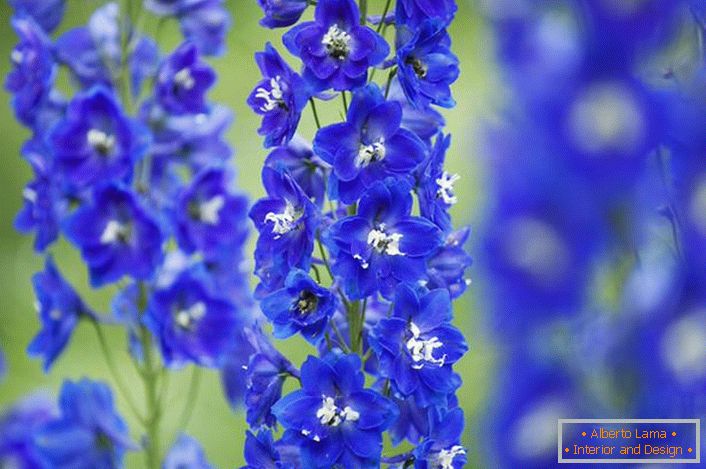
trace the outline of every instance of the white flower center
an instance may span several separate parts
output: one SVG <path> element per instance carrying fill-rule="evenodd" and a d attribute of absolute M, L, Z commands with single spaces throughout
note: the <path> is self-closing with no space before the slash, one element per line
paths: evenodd
<path fill-rule="evenodd" d="M 393 256 L 404 255 L 400 250 L 399 243 L 403 236 L 402 234 L 396 233 L 386 234 L 384 224 L 380 224 L 379 229 L 374 229 L 369 232 L 367 240 L 367 244 L 371 246 L 379 253 Z"/>
<path fill-rule="evenodd" d="M 339 60 L 344 60 L 350 52 L 350 43 L 352 38 L 347 32 L 340 29 L 338 25 L 335 24 L 331 26 L 323 37 L 321 43 L 326 46 L 329 55 Z"/>
<path fill-rule="evenodd" d="M 206 305 L 202 302 L 196 302 L 186 309 L 179 310 L 174 317 L 175 322 L 180 328 L 188 330 L 193 328 L 194 324 L 202 318 L 206 313 Z"/>
<path fill-rule="evenodd" d="M 354 254 L 353 257 L 354 259 L 359 261 L 360 264 L 363 269 L 368 269 L 369 267 L 369 262 L 366 261 L 363 257 L 358 254 Z"/>
<path fill-rule="evenodd" d="M 178 71 L 174 76 L 174 82 L 180 87 L 186 90 L 190 90 L 194 87 L 196 83 L 194 78 L 191 73 L 190 69 L 185 67 Z"/>
<path fill-rule="evenodd" d="M 100 240 L 101 244 L 112 244 L 118 241 L 126 241 L 130 234 L 130 226 L 127 224 L 123 224 L 116 220 L 110 220 L 106 225 L 101 235 Z"/>
<path fill-rule="evenodd" d="M 24 59 L 24 55 L 21 51 L 14 49 L 11 53 L 11 59 L 13 63 L 17 65 L 21 64 Z"/>
<path fill-rule="evenodd" d="M 326 396 L 322 396 L 322 406 L 317 411 L 316 416 L 319 420 L 321 424 L 331 426 L 337 426 L 346 421 L 357 421 L 360 417 L 359 413 L 348 406 L 347 406 L 342 410 L 337 407 L 333 398 Z"/>
<path fill-rule="evenodd" d="M 443 344 L 436 336 L 425 340 L 420 338 L 420 329 L 414 323 L 410 323 L 409 329 L 412 335 L 407 341 L 406 346 L 411 356 L 414 363 L 412 367 L 415 369 L 421 369 L 427 363 L 436 365 L 440 367 L 444 365 L 447 354 L 445 354 L 440 358 L 434 358 L 434 351 L 439 348 L 443 347 Z"/>
<path fill-rule="evenodd" d="M 103 155 L 108 155 L 113 151 L 116 141 L 115 137 L 99 129 L 90 129 L 86 136 L 88 144 L 97 152 Z"/>
<path fill-rule="evenodd" d="M 49 311 L 49 318 L 55 321 L 59 321 L 62 317 L 63 316 L 61 311 L 58 309 L 53 309 Z"/>
<path fill-rule="evenodd" d="M 268 112 L 284 105 L 283 95 L 284 96 L 282 88 L 280 75 L 270 79 L 270 90 L 263 87 L 257 88 L 255 97 L 264 100 L 264 104 L 260 108 L 261 111 Z"/>
<path fill-rule="evenodd" d="M 276 239 L 293 230 L 299 217 L 293 205 L 287 201 L 284 211 L 281 213 L 268 212 L 265 217 L 265 222 L 272 222 L 273 224 L 272 232 L 276 234 L 275 240 Z"/>
<path fill-rule="evenodd" d="M 460 455 L 465 455 L 466 453 L 465 449 L 461 445 L 456 445 L 448 449 L 444 449 L 439 452 L 435 459 L 434 463 L 432 467 L 442 469 L 453 469 L 453 462 L 456 457 Z"/>
<path fill-rule="evenodd" d="M 454 185 L 460 178 L 460 176 L 456 174 L 449 174 L 448 172 L 444 171 L 441 176 L 442 177 L 435 179 L 438 186 L 437 196 L 442 199 L 445 204 L 450 205 L 455 205 L 458 201 L 458 199 L 454 193 Z"/>
<path fill-rule="evenodd" d="M 358 152 L 355 162 L 356 166 L 361 167 L 367 166 L 371 163 L 383 160 L 386 154 L 386 151 L 384 138 L 379 138 L 378 140 L 368 145 L 361 145 Z"/>
<path fill-rule="evenodd" d="M 200 220 L 204 223 L 212 225 L 218 224 L 220 220 L 219 213 L 224 205 L 225 201 L 224 197 L 219 195 L 213 197 L 199 206 L 199 214 Z"/>

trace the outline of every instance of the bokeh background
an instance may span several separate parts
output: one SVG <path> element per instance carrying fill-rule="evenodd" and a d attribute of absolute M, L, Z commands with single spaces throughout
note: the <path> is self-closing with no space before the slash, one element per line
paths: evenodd
<path fill-rule="evenodd" d="M 1 164 L 0 181 L 0 346 L 6 355 L 9 373 L 0 385 L 0 408 L 7 406 L 29 392 L 39 390 L 56 393 L 63 379 L 87 376 L 112 382 L 93 331 L 86 323 L 79 327 L 70 345 L 48 375 L 42 373 L 40 361 L 27 358 L 25 348 L 39 327 L 30 280 L 33 273 L 42 269 L 42 259 L 32 251 L 32 236 L 21 236 L 13 227 L 13 220 L 22 203 L 22 189 L 31 177 L 30 169 L 20 156 L 19 149 L 29 133 L 13 119 L 8 94 L 0 93 Z M 461 76 L 453 88 L 458 106 L 444 112 L 453 141 L 447 160 L 450 171 L 460 174 L 462 178 L 456 186 L 460 201 L 452 210 L 456 225 L 480 226 L 482 209 L 486 202 L 483 167 L 480 163 L 481 134 L 485 124 L 496 120 L 503 103 L 503 87 L 497 74 L 490 28 L 472 2 L 459 2 L 459 11 L 450 31 L 461 66 Z M 263 195 L 259 177 L 266 153 L 256 132 L 260 120 L 245 104 L 247 96 L 260 76 L 252 57 L 268 40 L 278 45 L 281 32 L 261 28 L 258 24 L 261 13 L 254 0 L 228 0 L 235 24 L 229 36 L 226 55 L 211 61 L 220 78 L 210 97 L 234 110 L 235 122 L 228 134 L 228 140 L 235 149 L 239 188 L 253 200 Z M 457 394 L 466 413 L 465 445 L 469 448 L 470 467 L 487 467 L 487 455 L 480 438 L 484 433 L 481 417 L 488 400 L 495 362 L 494 345 L 482 321 L 484 281 L 473 267 L 470 272 L 473 283 L 463 298 L 456 302 L 456 322 L 468 339 L 470 351 L 456 367 L 465 382 Z M 223 397 L 217 372 L 209 372 L 203 381 L 198 397 L 193 403 L 193 416 L 186 431 L 202 442 L 210 460 L 219 467 L 237 467 L 243 462 L 242 450 L 246 426 L 243 414 L 231 410 Z M 109 287 L 99 294 L 88 289 L 86 272 L 78 254 L 63 241 L 51 248 L 58 265 L 94 309 L 105 312 L 114 291 Z M 9 23 L 11 9 L 5 1 L 0 6 L 0 75 L 5 76 L 10 68 L 9 54 L 16 41 Z M 68 0 L 67 14 L 59 32 L 83 23 L 101 2 L 96 0 Z M 189 375 L 188 370 L 172 378 L 167 414 L 178 415 L 186 395 Z M 310 348 L 303 342 L 288 340 L 277 344 L 293 362 L 300 363 Z M 108 339 L 118 354 L 124 353 L 127 338 L 117 329 Z M 165 29 L 163 50 L 177 44 L 179 33 L 174 24 Z M 124 354 L 116 356 L 125 358 L 124 374 L 137 391 L 141 390 L 141 384 Z M 311 139 L 315 128 L 308 109 L 302 119 L 301 135 Z M 332 122 L 337 116 L 338 108 L 320 109 L 322 122 Z M 369 12 L 381 12 L 384 1 L 370 0 Z M 141 456 L 129 456 L 128 467 L 141 467 Z M 474 233 L 467 248 L 473 256 L 477 244 Z M 124 415 L 133 429 L 138 427 L 124 410 Z M 151 18 L 144 25 L 149 30 L 157 25 Z M 116 395 L 120 408 L 126 410 L 126 404 Z M 249 252 L 253 251 L 255 237 L 250 238 Z M 167 417 L 167 429 L 174 422 Z"/>

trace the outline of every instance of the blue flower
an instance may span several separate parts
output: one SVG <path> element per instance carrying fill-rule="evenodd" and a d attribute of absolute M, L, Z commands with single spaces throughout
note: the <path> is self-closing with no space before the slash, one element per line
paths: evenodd
<path fill-rule="evenodd" d="M 100 85 L 117 88 L 114 71 L 121 67 L 123 59 L 121 49 L 121 28 L 120 9 L 117 3 L 111 2 L 97 9 L 89 20 L 88 25 L 71 29 L 62 34 L 55 43 L 55 53 L 57 60 L 68 68 L 75 81 L 84 88 Z M 145 37 L 134 37 L 134 51 L 127 57 L 132 95 L 137 98 L 141 91 L 140 87 L 145 80 L 155 75 L 160 58 L 158 47 L 152 39 Z"/>
<path fill-rule="evenodd" d="M 283 42 L 291 53 L 301 58 L 304 64 L 304 76 L 318 90 L 332 88 L 338 91 L 351 89 L 365 84 L 368 68 L 380 64 L 389 54 L 389 46 L 381 36 L 369 28 L 359 24 L 359 9 L 353 0 L 320 0 L 317 4 L 315 12 L 315 20 L 297 25 L 283 36 Z"/>
<path fill-rule="evenodd" d="M 44 144 L 34 139 L 27 142 L 22 148 L 22 152 L 34 169 L 34 179 L 26 185 L 23 191 L 23 205 L 15 218 L 14 225 L 17 230 L 23 233 L 35 232 L 34 249 L 39 252 L 43 251 L 58 238 L 61 219 L 68 213 L 70 199 L 72 195 L 66 191 L 62 179 L 52 172 L 52 164 Z"/>
<path fill-rule="evenodd" d="M 333 167 L 336 178 L 334 192 L 346 205 L 356 201 L 369 186 L 387 176 L 408 174 L 423 160 L 425 153 L 423 142 L 413 133 L 401 127 L 402 109 L 398 102 L 386 102 L 378 85 L 370 85 L 354 93 L 346 122 L 330 125 L 319 130 L 314 140 L 314 152 Z"/>
<path fill-rule="evenodd" d="M 157 223 L 140 204 L 133 193 L 120 185 L 108 185 L 97 190 L 92 203 L 81 207 L 64 222 L 64 232 L 67 238 L 81 250 L 82 257 L 89 267 L 91 285 L 98 286 L 117 281 L 125 275 L 142 280 L 149 278 L 162 259 L 162 233 Z"/>
<path fill-rule="evenodd" d="M 293 137 L 300 120 L 301 114 L 309 98 L 309 93 L 306 85 L 302 78 L 290 68 L 271 44 L 267 42 L 265 51 L 256 53 L 255 57 L 264 79 L 258 83 L 248 98 L 248 104 L 256 113 L 263 116 L 262 125 L 258 130 L 259 134 L 265 136 L 265 147 L 287 144 Z"/>
<path fill-rule="evenodd" d="M 331 226 L 327 235 L 327 242 L 335 258 L 334 273 L 342 278 L 346 293 L 353 299 L 363 298 L 379 291 L 387 298 L 391 297 L 395 287 L 400 282 L 417 282 L 426 278 L 425 258 L 441 244 L 441 234 L 438 228 L 426 219 L 410 215 L 413 201 L 410 192 L 411 188 L 405 181 L 388 178 L 373 185 L 361 199 L 357 215 L 341 219 Z"/>
<path fill-rule="evenodd" d="M 417 28 L 420 24 L 429 19 L 439 20 L 444 24 L 449 24 L 452 20 L 456 12 L 457 8 L 455 0 L 401 0 L 397 2 L 396 11 L 396 15 L 397 23 L 406 25 L 413 28 Z"/>
<path fill-rule="evenodd" d="M 415 462 L 414 469 L 433 469 L 437 468 L 450 469 L 461 469 L 467 464 L 466 451 L 460 442 L 464 425 L 464 413 L 459 407 L 446 412 L 441 418 L 437 418 L 432 411 L 431 415 L 429 436 L 414 450 Z"/>
<path fill-rule="evenodd" d="M 454 185 L 461 178 L 456 174 L 451 174 L 444 169 L 445 154 L 450 144 L 450 135 L 444 136 L 441 132 L 437 137 L 429 159 L 418 177 L 418 193 L 421 215 L 433 222 L 446 233 L 452 229 L 451 217 L 448 210 L 459 201 L 455 193 Z"/>
<path fill-rule="evenodd" d="M 44 271 L 34 275 L 32 280 L 38 303 L 38 311 L 42 325 L 42 329 L 35 337 L 29 345 L 27 351 L 30 356 L 42 356 L 44 360 L 44 371 L 48 372 L 56 358 L 60 355 L 70 340 L 74 330 L 80 319 L 86 317 L 94 319 L 94 315 L 84 303 L 76 292 L 61 275 L 50 256 L 46 260 Z"/>
<path fill-rule="evenodd" d="M 324 205 L 325 193 L 325 177 L 327 164 L 315 155 L 309 143 L 296 136 L 285 146 L 281 146 L 272 150 L 266 159 L 264 165 L 280 172 L 287 172 L 308 197 L 320 208 Z"/>
<path fill-rule="evenodd" d="M 60 418 L 50 422 L 38 431 L 35 438 L 36 447 L 50 468 L 84 468 L 109 469 L 121 467 L 125 451 L 136 449 L 135 445 L 131 442 L 127 425 L 115 409 L 111 390 L 107 385 L 84 378 L 77 382 L 65 381 L 62 386 L 59 398 Z"/>
<path fill-rule="evenodd" d="M 419 406 L 414 398 L 410 396 L 405 397 L 392 393 L 391 398 L 399 408 L 400 415 L 393 425 L 390 427 L 389 432 L 393 445 L 397 446 L 401 442 L 406 439 L 413 444 L 418 444 L 423 437 L 429 433 L 429 422 L 428 413 L 437 411 L 434 409 L 429 410 Z"/>
<path fill-rule="evenodd" d="M 258 0 L 259 5 L 263 11 L 265 16 L 260 21 L 260 25 L 270 28 L 275 28 L 291 26 L 298 21 L 309 4 L 308 0 Z"/>
<path fill-rule="evenodd" d="M 445 119 L 440 113 L 430 106 L 422 108 L 416 107 L 409 102 L 396 76 L 392 81 L 387 100 L 399 102 L 402 107 L 402 127 L 411 131 L 424 141 L 427 145 L 431 145 L 431 139 L 438 134 L 440 130 L 445 124 Z"/>
<path fill-rule="evenodd" d="M 142 343 L 140 339 L 141 314 L 140 307 L 140 286 L 136 283 L 131 283 L 114 296 L 111 302 L 111 309 L 114 319 L 127 330 L 128 344 L 128 350 L 135 360 L 142 364 L 143 356 L 143 350 Z"/>
<path fill-rule="evenodd" d="M 25 15 L 32 18 L 46 33 L 50 33 L 54 31 L 60 23 L 63 17 L 65 8 L 65 0 L 9 0 L 10 4 L 15 11 L 15 16 L 19 17 Z"/>
<path fill-rule="evenodd" d="M 187 42 L 181 45 L 164 61 L 158 73 L 156 83 L 156 96 L 159 103 L 166 111 L 176 114 L 191 114 L 202 113 L 206 111 L 205 95 L 208 90 L 216 81 L 215 72 L 204 62 L 200 60 L 198 51 L 193 43 Z"/>
<path fill-rule="evenodd" d="M 410 102 L 417 107 L 427 107 L 430 103 L 449 108 L 456 104 L 451 95 L 450 85 L 459 77 L 458 59 L 450 50 L 451 41 L 443 23 L 439 21 L 428 20 L 413 28 L 402 26 L 397 29 L 397 60 L 399 81 Z"/>
<path fill-rule="evenodd" d="M 460 297 L 466 290 L 471 281 L 465 274 L 466 269 L 472 264 L 472 259 L 463 247 L 470 234 L 470 228 L 464 227 L 447 235 L 444 244 L 428 257 L 427 262 L 427 271 L 429 280 L 425 286 L 430 289 L 443 288 L 448 290 L 452 299 Z"/>
<path fill-rule="evenodd" d="M 360 371 L 361 365 L 359 356 L 329 354 L 323 359 L 310 357 L 303 363 L 301 380 L 302 388 L 289 394 L 276 403 L 272 410 L 280 424 L 286 429 L 285 438 L 296 439 L 300 444 L 303 467 L 320 468 L 330 467 L 340 464 L 345 467 L 367 468 L 378 467 L 382 448 L 382 434 L 396 418 L 398 411 L 393 402 L 374 391 L 364 388 L 364 374 Z"/>
<path fill-rule="evenodd" d="M 203 449 L 197 440 L 185 434 L 181 434 L 165 456 L 164 461 L 162 465 L 162 469 L 213 469 L 213 467 L 208 461 Z"/>
<path fill-rule="evenodd" d="M 241 245 L 247 237 L 246 222 L 248 200 L 243 196 L 232 195 L 228 191 L 230 177 L 224 168 L 214 168 L 202 172 L 196 176 L 190 185 L 180 195 L 176 206 L 177 236 L 180 247 L 188 253 L 198 250 L 210 257 L 225 245 Z"/>
<path fill-rule="evenodd" d="M 243 325 L 239 313 L 231 303 L 218 298 L 209 293 L 201 282 L 186 271 L 176 279 L 172 285 L 154 292 L 149 301 L 145 321 L 154 336 L 158 340 L 164 361 L 168 367 L 178 367 L 190 362 L 207 367 L 214 367 L 219 365 L 226 354 L 232 348 L 236 330 Z"/>
<path fill-rule="evenodd" d="M 178 18 L 182 33 L 187 40 L 195 45 L 203 55 L 221 55 L 225 48 L 225 39 L 231 24 L 230 16 L 224 6 L 223 0 L 146 0 L 145 6 L 154 13 L 161 16 L 174 16 Z"/>
<path fill-rule="evenodd" d="M 298 332 L 312 343 L 316 343 L 320 340 L 329 320 L 337 306 L 336 297 L 326 288 L 320 286 L 303 271 L 294 268 L 286 278 L 284 288 L 276 291 L 261 300 L 260 306 L 266 317 L 274 324 L 274 336 L 281 339 L 289 337 Z"/>
<path fill-rule="evenodd" d="M 247 464 L 240 469 L 292 469 L 296 466 L 290 463 L 282 461 L 278 451 L 273 440 L 271 431 L 266 429 L 262 429 L 255 435 L 251 432 L 247 430 L 244 452 L 244 457 Z"/>
<path fill-rule="evenodd" d="M 48 100 L 55 73 L 55 65 L 52 55 L 51 42 L 44 32 L 30 17 L 12 17 L 11 22 L 12 26 L 19 38 L 19 42 L 11 52 L 11 57 L 14 68 L 7 76 L 4 87 L 13 94 L 12 103 L 17 118 L 24 124 L 31 127 L 35 125 L 37 117 Z"/>
<path fill-rule="evenodd" d="M 39 429 L 57 416 L 57 410 L 55 404 L 42 394 L 33 394 L 26 397 L 3 412 L 0 416 L 0 466 L 5 467 L 28 468 L 43 468 L 43 461 L 34 444 L 34 436 Z"/>
<path fill-rule="evenodd" d="M 371 346 L 378 356 L 380 375 L 390 379 L 398 392 L 405 396 L 413 396 L 420 407 L 436 406 L 443 407 L 447 406 L 447 398 L 460 384 L 460 378 L 453 373 L 451 366 L 468 350 L 462 333 L 451 325 L 452 311 L 449 293 L 445 290 L 439 289 L 428 292 L 417 290 L 406 284 L 401 284 L 396 291 L 393 316 L 389 318 L 382 319 L 374 329 L 371 338 Z"/>
<path fill-rule="evenodd" d="M 250 216 L 260 234 L 255 254 L 256 262 L 256 272 L 268 292 L 281 288 L 284 278 L 292 267 L 297 267 L 307 272 L 310 265 L 316 227 L 317 211 L 316 207 L 289 175 L 266 167 L 262 173 L 263 183 L 269 196 L 255 203 L 250 212 Z"/>
<path fill-rule="evenodd" d="M 133 166 L 142 156 L 146 147 L 146 132 L 137 122 L 126 116 L 112 93 L 103 88 L 95 88 L 87 92 L 78 94 L 69 104 L 65 118 L 58 123 L 49 137 L 58 169 L 62 171 L 69 182 L 80 188 L 110 180 L 128 180 L 132 174 Z"/>

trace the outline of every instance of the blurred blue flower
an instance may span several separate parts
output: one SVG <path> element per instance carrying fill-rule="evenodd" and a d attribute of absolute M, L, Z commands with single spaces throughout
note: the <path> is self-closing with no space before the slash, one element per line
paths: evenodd
<path fill-rule="evenodd" d="M 65 381 L 62 386 L 59 398 L 60 417 L 48 423 L 35 434 L 35 443 L 39 452 L 50 468 L 82 468 L 109 469 L 121 467 L 125 451 L 137 449 L 135 445 L 131 442 L 127 425 L 116 411 L 111 390 L 107 385 L 84 378 L 78 382 Z"/>
<path fill-rule="evenodd" d="M 459 60 L 450 50 L 451 40 L 442 21 L 428 20 L 422 23 L 411 27 L 403 25 L 397 28 L 396 46 L 397 50 L 396 54 L 398 69 L 398 78 L 403 90 L 410 101 L 415 107 L 423 108 L 433 104 L 448 108 L 453 107 L 455 102 L 451 94 L 450 86 L 459 77 Z"/>
<path fill-rule="evenodd" d="M 411 187 L 403 180 L 388 178 L 374 184 L 363 196 L 359 205 L 358 214 L 341 219 L 331 226 L 327 235 L 327 243 L 334 254 L 333 272 L 341 277 L 346 294 L 352 299 L 359 299 L 379 291 L 385 298 L 390 298 L 398 282 L 417 282 L 426 278 L 425 258 L 441 244 L 441 233 L 437 227 L 425 219 L 410 215 L 412 207 Z"/>
<path fill-rule="evenodd" d="M 296 439 L 300 444 L 303 466 L 308 467 L 328 467 L 338 464 L 348 467 L 370 468 L 378 467 L 382 448 L 382 434 L 397 417 L 398 411 L 393 402 L 374 391 L 364 388 L 364 374 L 360 371 L 361 365 L 358 355 L 340 355 L 330 354 L 322 359 L 309 356 L 302 366 L 302 388 L 289 394 L 276 403 L 272 410 L 280 424 L 286 429 L 285 438 Z"/>
<path fill-rule="evenodd" d="M 58 168 L 64 175 L 68 181 L 78 187 L 84 187 L 112 180 L 129 180 L 133 171 L 133 166 L 142 156 L 146 149 L 147 137 L 145 129 L 134 120 L 126 116 L 113 94 L 105 88 L 99 87 L 77 95 L 69 104 L 65 118 L 56 125 L 49 137 Z"/>
<path fill-rule="evenodd" d="M 256 435 L 248 430 L 246 436 L 244 455 L 246 463 L 241 469 L 293 469 L 295 466 L 289 463 L 281 461 L 279 453 L 272 438 L 272 434 L 270 430 L 266 429 L 261 429 Z"/>
<path fill-rule="evenodd" d="M 274 336 L 283 339 L 300 332 L 310 343 L 317 343 L 322 338 L 328 322 L 337 306 L 337 300 L 330 290 L 319 285 L 304 272 L 298 269 L 292 269 L 286 278 L 284 288 L 276 291 L 262 299 L 260 305 L 264 315 L 274 324 Z"/>
<path fill-rule="evenodd" d="M 396 290 L 392 317 L 382 319 L 374 329 L 371 338 L 371 345 L 379 360 L 379 372 L 382 377 L 390 378 L 396 389 L 405 397 L 413 395 L 417 404 L 421 407 L 428 407 L 432 405 L 443 407 L 447 406 L 447 398 L 460 384 L 460 378 L 454 374 L 451 366 L 468 350 L 462 332 L 451 325 L 452 313 L 450 296 L 446 290 L 439 289 L 428 292 L 417 291 L 409 285 L 401 284 Z"/>
<path fill-rule="evenodd" d="M 337 91 L 353 89 L 364 84 L 367 77 L 368 68 L 380 64 L 389 53 L 389 47 L 385 40 L 371 29 L 359 24 L 360 16 L 358 7 L 353 0 L 320 0 L 316 5 L 315 20 L 297 25 L 287 32 L 282 38 L 285 45 L 292 54 L 301 58 L 305 66 L 304 76 L 318 90 L 332 88 Z"/>
<path fill-rule="evenodd" d="M 309 0 L 258 0 L 258 3 L 265 16 L 260 21 L 260 25 L 270 28 L 275 28 L 291 26 L 298 21 L 309 4 Z"/>
<path fill-rule="evenodd" d="M 181 275 L 168 287 L 154 292 L 149 300 L 145 322 L 159 344 L 165 364 L 170 367 L 179 367 L 191 362 L 204 367 L 217 367 L 234 345 L 235 332 L 244 324 L 240 313 L 234 305 L 210 294 L 201 282 L 187 271 Z"/>
<path fill-rule="evenodd" d="M 435 414 L 431 413 L 429 434 L 414 451 L 415 460 L 414 465 L 415 469 L 432 469 L 436 468 L 449 469 L 461 469 L 467 464 L 466 449 L 460 444 L 464 426 L 464 413 L 459 407 L 444 413 L 442 417 L 436 418 Z"/>
<path fill-rule="evenodd" d="M 30 356 L 42 356 L 44 360 L 43 370 L 47 373 L 56 359 L 61 354 L 71 338 L 74 330 L 80 319 L 85 318 L 95 319 L 94 314 L 83 302 L 77 293 L 66 281 L 57 269 L 51 256 L 46 257 L 45 270 L 34 275 L 32 280 L 37 300 L 37 306 L 42 328 L 29 345 L 27 351 Z"/>
<path fill-rule="evenodd" d="M 263 183 L 269 197 L 256 201 L 249 214 L 260 234 L 255 252 L 256 272 L 262 283 L 261 293 L 273 291 L 282 287 L 284 279 L 291 268 L 296 267 L 306 271 L 310 265 L 315 233 L 317 209 L 290 175 L 265 167 L 262 173 Z"/>
<path fill-rule="evenodd" d="M 31 17 L 46 33 L 52 33 L 57 27 L 63 18 L 65 9 L 65 0 L 9 0 L 9 4 L 15 11 L 15 16 L 24 16 Z"/>
<path fill-rule="evenodd" d="M 351 204 L 357 200 L 365 190 L 376 182 L 388 176 L 409 174 L 424 158 L 425 148 L 421 140 L 413 133 L 400 127 L 402 116 L 401 106 L 396 102 L 387 102 L 377 84 L 368 86 L 355 92 L 348 112 L 346 122 L 331 125 L 318 130 L 314 140 L 314 152 L 333 167 L 336 181 L 332 183 L 337 188 L 330 190 L 344 203 Z"/>
<path fill-rule="evenodd" d="M 222 247 L 229 244 L 241 245 L 247 237 L 246 223 L 248 202 L 247 198 L 229 193 L 230 178 L 226 170 L 222 168 L 214 168 L 200 172 L 180 195 L 176 207 L 175 214 L 178 228 L 177 237 L 180 247 L 188 253 L 198 250 L 210 258 Z"/>
<path fill-rule="evenodd" d="M 55 64 L 52 55 L 52 46 L 50 40 L 43 31 L 31 18 L 22 16 L 13 16 L 11 20 L 12 27 L 19 38 L 19 43 L 12 49 L 11 56 L 13 68 L 6 78 L 5 87 L 12 95 L 12 105 L 18 120 L 24 124 L 31 127 L 35 125 L 38 115 L 49 99 L 50 92 L 55 76 Z"/>
<path fill-rule="evenodd" d="M 208 90 L 216 81 L 216 76 L 211 67 L 200 59 L 198 50 L 193 43 L 185 42 L 178 47 L 162 64 L 157 75 L 155 94 L 158 102 L 167 112 L 175 114 L 198 114 L 206 111 L 205 95 Z"/>
<path fill-rule="evenodd" d="M 320 208 L 323 206 L 325 196 L 326 174 L 327 164 L 315 155 L 310 144 L 303 139 L 295 135 L 293 139 L 285 146 L 280 146 L 273 149 L 266 158 L 264 165 L 280 172 L 287 172 L 308 197 Z"/>
<path fill-rule="evenodd" d="M 88 266 L 92 286 L 99 286 L 120 280 L 125 274 L 141 281 L 149 278 L 155 270 L 162 258 L 162 233 L 158 224 L 142 205 L 133 192 L 120 185 L 108 185 L 97 190 L 92 203 L 80 207 L 66 220 L 63 227 L 66 237 L 81 250 L 82 257 Z"/>
<path fill-rule="evenodd" d="M 41 394 L 31 394 L 3 411 L 0 415 L 0 466 L 11 468 L 43 468 L 43 462 L 34 444 L 35 433 L 44 425 L 57 417 L 57 410 L 55 405 L 48 397 Z"/>
<path fill-rule="evenodd" d="M 264 52 L 255 53 L 255 57 L 263 77 L 249 96 L 247 102 L 254 112 L 263 116 L 262 125 L 258 130 L 259 134 L 265 137 L 264 146 L 268 147 L 287 144 L 292 138 L 299 123 L 302 111 L 306 105 L 309 95 L 308 87 L 303 80 L 281 57 L 275 48 L 268 41 Z"/>
<path fill-rule="evenodd" d="M 165 456 L 162 466 L 163 469 L 213 469 L 213 467 L 208 461 L 204 451 L 199 442 L 195 439 L 185 434 L 181 434 Z"/>

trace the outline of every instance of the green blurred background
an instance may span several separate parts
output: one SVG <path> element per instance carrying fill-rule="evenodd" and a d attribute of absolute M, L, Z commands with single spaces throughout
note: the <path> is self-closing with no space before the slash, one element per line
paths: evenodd
<path fill-rule="evenodd" d="M 0 407 L 5 407 L 33 390 L 44 390 L 56 395 L 62 380 L 85 376 L 112 382 L 92 328 L 84 323 L 79 327 L 70 345 L 47 376 L 41 371 L 41 361 L 28 358 L 24 350 L 39 327 L 30 280 L 33 273 L 42 268 L 43 259 L 32 251 L 32 236 L 22 236 L 13 229 L 13 218 L 21 206 L 23 185 L 31 178 L 30 168 L 20 157 L 19 149 L 30 134 L 14 120 L 7 93 L 1 93 L 0 118 L 2 158 L 0 212 L 0 344 L 7 357 L 9 374 L 0 385 Z M 493 50 L 488 29 L 470 1 L 460 3 L 456 19 L 450 30 L 456 54 L 460 57 L 462 75 L 453 88 L 458 105 L 444 114 L 448 122 L 447 131 L 454 136 L 447 159 L 450 169 L 463 177 L 456 187 L 460 202 L 453 209 L 456 225 L 469 224 L 479 227 L 484 204 L 483 177 L 479 145 L 483 123 L 494 119 L 502 93 L 494 67 Z M 227 54 L 211 61 L 220 78 L 210 97 L 234 109 L 236 119 L 227 137 L 235 149 L 239 188 L 253 200 L 261 196 L 260 172 L 266 153 L 256 132 L 260 120 L 245 104 L 246 97 L 260 76 L 252 56 L 269 40 L 284 53 L 280 38 L 282 30 L 267 30 L 257 25 L 261 14 L 255 0 L 229 0 L 228 4 L 234 20 L 234 26 L 229 35 Z M 193 406 L 193 417 L 185 431 L 201 441 L 211 462 L 220 467 L 238 467 L 242 462 L 242 448 L 246 426 L 242 412 L 232 412 L 223 397 L 217 372 L 207 372 L 196 401 L 185 403 L 191 369 L 172 376 L 166 410 L 165 443 L 184 404 Z M 483 430 L 478 419 L 484 408 L 493 374 L 494 354 L 493 345 L 483 332 L 482 309 L 482 281 L 472 267 L 473 284 L 463 298 L 455 303 L 456 322 L 468 339 L 471 351 L 456 367 L 465 382 L 458 394 L 466 415 L 465 443 L 469 450 L 471 467 L 483 467 L 483 450 L 479 440 Z M 63 241 L 50 248 L 61 270 L 95 310 L 106 312 L 117 287 L 108 287 L 96 293 L 88 288 L 86 272 L 77 253 Z M 121 329 L 110 330 L 109 340 L 126 378 L 140 400 L 142 387 L 125 353 L 126 337 Z M 9 54 L 16 41 L 9 22 L 11 9 L 4 1 L 0 7 L 0 57 L 0 73 L 4 78 L 10 66 Z M 85 23 L 89 15 L 104 2 L 96 0 L 67 0 L 67 14 L 59 32 Z M 312 348 L 294 339 L 276 343 L 297 366 Z M 320 109 L 323 124 L 338 120 L 340 101 L 335 100 Z M 177 25 L 169 24 L 161 48 L 167 50 L 179 42 Z M 311 140 L 315 127 L 308 109 L 303 115 L 300 133 Z M 127 409 L 126 403 L 117 395 L 118 404 L 133 430 L 140 428 Z M 369 13 L 380 14 L 383 0 L 369 0 Z M 127 467 L 142 467 L 142 455 L 130 455 Z M 154 33 L 156 19 L 149 16 L 144 26 L 147 33 Z M 247 250 L 252 253 L 255 239 L 253 235 Z M 474 255 L 474 235 L 468 247 Z"/>

